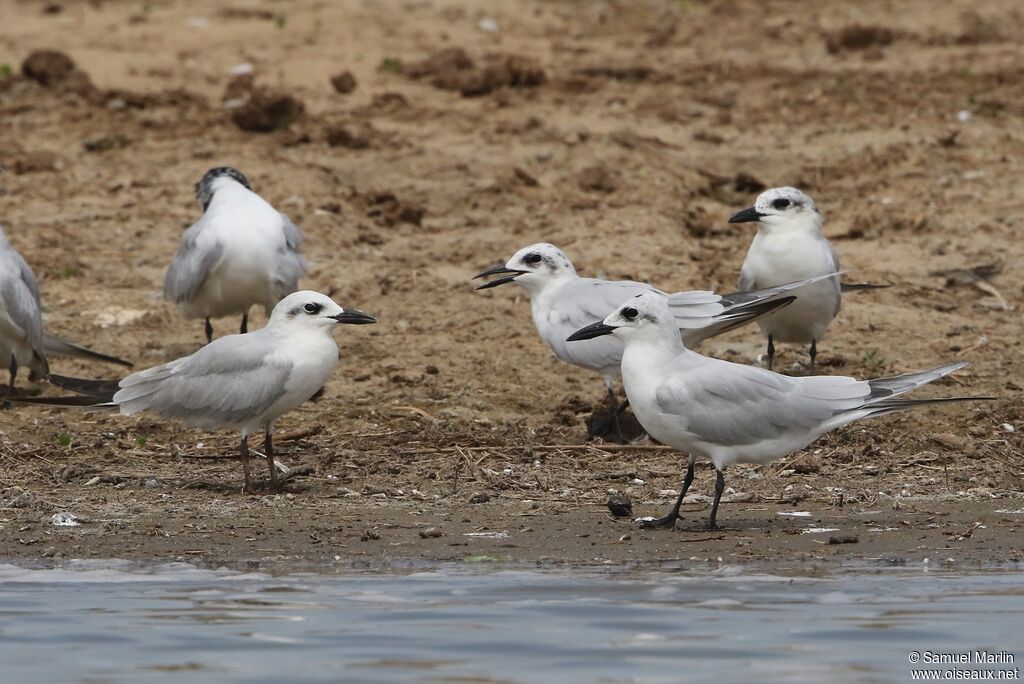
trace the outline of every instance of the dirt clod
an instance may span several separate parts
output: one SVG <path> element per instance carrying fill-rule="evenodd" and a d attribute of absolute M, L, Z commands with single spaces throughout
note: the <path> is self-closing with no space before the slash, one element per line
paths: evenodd
<path fill-rule="evenodd" d="M 332 147 L 341 147 L 355 150 L 368 148 L 371 144 L 372 129 L 368 127 L 357 128 L 344 125 L 339 125 L 328 128 L 327 133 L 327 142 Z"/>
<path fill-rule="evenodd" d="M 237 126 L 243 130 L 254 132 L 268 132 L 287 128 L 295 121 L 303 115 L 305 108 L 302 102 L 288 94 L 261 89 L 255 89 L 244 104 L 233 112 L 232 119 Z"/>
<path fill-rule="evenodd" d="M 123 148 L 130 144 L 128 139 L 125 135 L 114 133 L 116 134 L 103 135 L 84 140 L 82 144 L 84 149 L 91 152 L 97 152 Z"/>
<path fill-rule="evenodd" d="M 532 58 L 515 55 L 502 55 L 490 58 L 483 67 L 479 67 L 461 48 L 453 47 L 441 51 L 419 62 L 413 64 L 403 70 L 408 77 L 428 81 L 437 88 L 457 91 L 465 97 L 482 96 L 504 87 L 527 88 L 539 86 L 547 79 L 544 69 Z"/>
<path fill-rule="evenodd" d="M 40 50 L 30 54 L 24 61 L 22 65 L 22 71 L 25 76 L 45 86 L 52 86 L 68 78 L 77 68 L 73 60 L 64 53 L 51 50 Z"/>
<path fill-rule="evenodd" d="M 344 71 L 330 77 L 331 83 L 337 93 L 346 94 L 353 92 L 357 86 L 357 82 L 353 74 L 349 71 Z"/>
<path fill-rule="evenodd" d="M 367 216 L 373 219 L 380 226 L 392 226 L 403 223 L 407 223 L 415 225 L 420 225 L 425 215 L 425 210 L 420 206 L 399 200 L 397 196 L 389 192 L 381 192 L 361 199 L 367 205 L 366 212 Z"/>
<path fill-rule="evenodd" d="M 444 533 L 440 528 L 436 527 L 427 527 L 419 531 L 419 537 L 423 539 L 437 538 L 442 537 Z"/>
<path fill-rule="evenodd" d="M 74 93 L 87 98 L 96 96 L 98 91 L 86 73 L 77 67 L 74 61 L 65 53 L 52 50 L 38 50 L 30 54 L 22 64 L 22 73 L 28 78 L 39 83 L 45 87 L 64 92 Z"/>
<path fill-rule="evenodd" d="M 583 190 L 602 193 L 613 193 L 618 187 L 618 183 L 614 173 L 603 164 L 595 164 L 585 168 L 578 174 L 578 184 Z"/>
<path fill-rule="evenodd" d="M 47 151 L 36 151 L 23 154 L 15 159 L 12 166 L 14 173 L 19 175 L 44 172 L 51 172 L 59 170 L 61 165 L 60 159 L 55 153 Z"/>
<path fill-rule="evenodd" d="M 852 25 L 835 32 L 827 34 L 825 38 L 827 50 L 832 54 L 848 51 L 864 50 L 875 47 L 883 47 L 892 44 L 895 39 L 896 35 L 891 29 L 875 26 Z"/>

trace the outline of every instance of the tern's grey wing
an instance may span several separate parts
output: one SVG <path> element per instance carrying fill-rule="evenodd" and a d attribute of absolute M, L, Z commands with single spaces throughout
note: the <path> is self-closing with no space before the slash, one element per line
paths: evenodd
<path fill-rule="evenodd" d="M 40 358 L 45 358 L 43 346 L 44 340 L 38 285 L 31 269 L 19 253 L 8 245 L 6 253 L 0 257 L 6 262 L 0 294 L 4 309 L 10 319 L 23 333 L 28 344 Z"/>
<path fill-rule="evenodd" d="M 179 248 L 172 261 L 165 276 L 163 292 L 164 298 L 175 303 L 187 302 L 194 298 L 222 257 L 224 247 L 218 242 L 199 245 L 198 238 L 205 226 L 203 218 L 183 233 Z"/>
<path fill-rule="evenodd" d="M 669 296 L 669 307 L 676 319 L 676 325 L 682 333 L 684 341 L 691 338 L 693 333 L 698 333 L 715 324 L 717 318 L 725 309 L 720 296 L 708 290 L 694 290 L 687 292 L 675 292 Z M 711 333 L 698 338 L 704 339 L 718 333 Z"/>
<path fill-rule="evenodd" d="M 544 317 L 535 320 L 542 337 L 556 355 L 562 360 L 606 374 L 617 374 L 622 355 L 623 345 L 618 339 L 610 335 L 583 341 L 567 342 L 566 338 L 584 326 L 604 319 L 629 299 L 641 293 L 655 291 L 650 285 L 631 281 L 610 281 L 588 278 L 579 278 L 568 283 L 559 290 L 552 305 Z"/>
<path fill-rule="evenodd" d="M 285 244 L 280 252 L 275 280 L 280 296 L 283 297 L 297 290 L 299 281 L 307 273 L 307 265 L 301 253 L 303 238 L 300 230 L 285 214 L 281 213 L 282 227 L 285 238 Z"/>
<path fill-rule="evenodd" d="M 122 380 L 113 400 L 126 415 L 145 410 L 170 418 L 179 418 L 191 425 L 210 428 L 241 425 L 263 413 L 285 393 L 285 384 L 294 364 L 285 356 L 275 351 L 270 337 L 260 332 L 219 338 L 192 355 L 129 376 Z"/>
<path fill-rule="evenodd" d="M 862 405 L 871 390 L 868 384 L 848 377 L 822 376 L 807 378 L 792 378 L 754 367 L 710 360 L 696 367 L 668 374 L 656 390 L 657 403 L 662 412 L 678 422 L 681 428 L 702 440 L 726 447 L 740 447 L 778 438 L 791 431 L 812 432 L 824 425 L 836 412 Z"/>

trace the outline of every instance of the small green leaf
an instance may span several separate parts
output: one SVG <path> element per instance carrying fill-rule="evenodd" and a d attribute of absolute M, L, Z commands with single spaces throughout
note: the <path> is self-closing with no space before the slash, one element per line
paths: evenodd
<path fill-rule="evenodd" d="M 66 433 L 61 433 L 58 437 L 58 441 L 61 446 L 66 447 L 70 446 L 72 439 L 71 435 L 65 432 Z"/>
<path fill-rule="evenodd" d="M 379 66 L 379 70 L 388 73 L 401 73 L 402 69 L 402 65 L 401 61 L 395 58 L 387 57 L 382 60 Z"/>

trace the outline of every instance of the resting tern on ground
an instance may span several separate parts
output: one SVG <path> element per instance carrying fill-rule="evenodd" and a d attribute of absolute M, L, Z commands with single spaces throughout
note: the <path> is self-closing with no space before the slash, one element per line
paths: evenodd
<path fill-rule="evenodd" d="M 195 186 L 196 196 L 204 211 L 204 215 L 183 234 L 179 248 L 166 274 L 163 291 L 164 298 L 177 304 L 185 317 L 205 319 L 205 332 L 208 344 L 212 339 L 213 329 L 209 319 L 236 314 L 242 314 L 241 333 L 247 333 L 249 310 L 255 305 L 262 305 L 268 314 L 283 297 L 297 290 L 299 280 L 306 272 L 306 265 L 300 251 L 303 236 L 286 215 L 278 211 L 254 192 L 245 176 L 230 166 L 210 169 Z"/>
<path fill-rule="evenodd" d="M 686 348 L 680 340 L 668 299 L 657 293 L 645 293 L 627 300 L 603 320 L 582 328 L 568 338 L 570 342 L 612 335 L 623 342 L 622 373 L 625 391 L 639 423 L 653 438 L 689 454 L 688 466 L 679 497 L 667 516 L 643 523 L 648 527 L 673 527 L 693 477 L 696 458 L 710 459 L 716 470 L 715 495 L 708 521 L 708 529 L 716 528 L 716 514 L 724 488 L 723 468 L 734 463 L 765 463 L 806 447 L 824 433 L 854 421 L 934 403 L 977 399 L 981 397 L 950 397 L 931 399 L 902 399 L 896 397 L 967 366 L 963 361 L 916 373 L 864 381 L 849 377 L 827 376 L 788 377 L 769 370 L 705 357 Z"/>
<path fill-rule="evenodd" d="M 190 426 L 212 429 L 235 429 L 241 431 L 240 457 L 243 463 L 246 492 L 251 492 L 248 435 L 262 430 L 272 489 L 278 488 L 273 457 L 272 437 L 275 420 L 310 399 L 326 382 L 338 362 L 339 350 L 331 334 L 336 324 L 365 324 L 377 322 L 372 316 L 357 310 L 344 309 L 322 293 L 302 291 L 285 296 L 274 308 L 266 327 L 251 333 L 224 336 L 204 346 L 196 353 L 112 382 L 50 376 L 53 384 L 87 396 L 25 399 L 25 403 L 59 405 L 117 406 L 124 416 L 147 410 L 166 418 L 178 418 Z"/>
<path fill-rule="evenodd" d="M 741 290 L 770 287 L 800 279 L 839 272 L 839 262 L 833 247 L 820 231 L 824 221 L 811 198 L 796 188 L 782 187 L 768 190 L 759 195 L 754 206 L 737 213 L 729 219 L 730 223 L 758 222 L 758 228 L 742 266 L 739 286 Z M 809 345 L 811 367 L 813 371 L 817 352 L 817 344 L 838 312 L 841 304 L 840 277 L 836 276 L 801 288 L 794 303 L 773 315 L 759 320 L 758 325 L 767 338 L 767 361 L 769 371 L 773 366 L 776 342 L 788 342 Z"/>
<path fill-rule="evenodd" d="M 604 316 L 627 297 L 646 292 L 664 293 L 647 284 L 633 281 L 614 281 L 580 277 L 567 256 L 559 248 L 547 243 L 537 243 L 521 249 L 504 264 L 481 272 L 475 277 L 502 276 L 478 286 L 478 291 L 507 283 L 514 283 L 525 289 L 530 298 L 533 321 L 541 338 L 560 360 L 597 372 L 602 376 L 608 392 L 609 408 L 616 417 L 618 405 L 614 392 L 614 380 L 620 376 L 622 342 L 612 337 L 579 344 L 566 344 L 567 336 L 587 323 Z M 756 291 L 719 295 L 709 291 L 678 292 L 667 296 L 677 326 L 687 346 L 693 348 L 708 338 L 733 329 L 793 302 L 786 295 L 809 282 L 802 280 Z"/>
<path fill-rule="evenodd" d="M 40 298 L 37 282 L 31 269 L 23 258 L 10 244 L 2 228 L 0 228 L 0 362 L 10 370 L 8 391 L 13 390 L 19 367 L 29 367 L 31 381 L 49 376 L 48 354 L 58 354 L 130 366 L 130 362 L 96 352 L 46 333 L 43 329 Z"/>

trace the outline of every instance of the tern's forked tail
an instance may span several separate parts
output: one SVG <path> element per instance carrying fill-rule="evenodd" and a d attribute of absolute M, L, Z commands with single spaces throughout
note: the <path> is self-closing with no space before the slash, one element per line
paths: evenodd
<path fill-rule="evenodd" d="M 909 399 L 899 398 L 899 395 L 909 392 L 962 369 L 970 364 L 966 362 L 954 362 L 923 371 L 869 380 L 868 383 L 872 391 L 870 395 L 861 406 L 841 412 L 856 419 L 871 417 L 876 417 L 925 405 L 967 401 L 981 401 L 994 400 L 995 397 L 980 396 Z"/>

